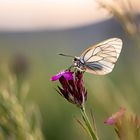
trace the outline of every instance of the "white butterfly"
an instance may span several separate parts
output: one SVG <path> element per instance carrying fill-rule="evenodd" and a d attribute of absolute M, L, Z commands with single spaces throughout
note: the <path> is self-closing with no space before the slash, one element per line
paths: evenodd
<path fill-rule="evenodd" d="M 83 71 L 98 75 L 104 75 L 110 73 L 113 69 L 116 62 L 120 54 L 122 48 L 122 44 L 123 44 L 121 39 L 117 38 L 113 38 L 106 40 L 100 43 L 95 45 L 88 48 L 82 53 L 80 57 L 74 57 L 74 61 L 73 59 L 74 64 L 70 67 L 74 67 L 82 71 Z M 61 54 L 59 54 L 65 56 L 67 55 Z"/>

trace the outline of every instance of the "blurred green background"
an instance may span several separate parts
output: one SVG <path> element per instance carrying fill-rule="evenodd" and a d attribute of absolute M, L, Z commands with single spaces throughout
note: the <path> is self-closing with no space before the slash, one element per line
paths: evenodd
<path fill-rule="evenodd" d="M 26 79 L 30 85 L 30 88 L 28 96 L 28 100 L 36 103 L 39 107 L 41 113 L 42 119 L 42 129 L 46 140 L 73 140 L 82 139 L 80 140 L 90 139 L 77 123 L 74 118 L 80 118 L 80 113 L 78 109 L 74 106 L 63 99 L 54 89 L 58 83 L 50 81 L 51 76 L 55 75 L 55 74 L 71 65 L 72 61 L 71 58 L 67 58 L 56 55 L 59 53 L 63 53 L 72 55 L 79 56 L 82 51 L 86 48 L 96 43 L 112 37 L 117 37 L 123 39 L 123 46 L 122 51 L 114 69 L 112 73 L 104 76 L 97 76 L 85 73 L 84 78 L 87 90 L 88 90 L 88 99 L 86 105 L 87 110 L 89 113 L 91 108 L 96 119 L 99 136 L 102 140 L 110 140 L 115 138 L 115 133 L 112 126 L 107 126 L 104 124 L 104 120 L 119 109 L 120 106 L 124 106 L 129 110 L 136 113 L 138 115 L 140 115 L 139 105 L 140 96 L 139 91 L 140 93 L 140 45 L 136 44 L 135 39 L 127 35 L 123 30 L 119 23 L 115 19 L 111 19 L 106 21 L 91 25 L 70 29 L 48 31 L 12 32 L 0 32 L 0 82 L 1 84 L 4 78 L 3 73 L 5 69 L 5 64 L 10 64 L 12 59 L 18 54 L 22 54 L 28 60 L 29 66 L 29 70 Z"/>

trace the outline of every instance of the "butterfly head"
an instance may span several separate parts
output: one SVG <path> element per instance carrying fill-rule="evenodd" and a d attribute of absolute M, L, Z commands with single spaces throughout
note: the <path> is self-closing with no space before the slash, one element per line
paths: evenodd
<path fill-rule="evenodd" d="M 73 60 L 74 66 L 76 68 L 81 71 L 84 71 L 85 69 L 85 65 L 84 64 L 80 59 L 80 57 L 76 57 L 76 55 Z"/>

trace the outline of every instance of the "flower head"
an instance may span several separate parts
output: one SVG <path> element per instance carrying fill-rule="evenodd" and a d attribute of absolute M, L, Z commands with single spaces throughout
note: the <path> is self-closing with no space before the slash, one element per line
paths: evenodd
<path fill-rule="evenodd" d="M 114 127 L 115 131 L 117 134 L 120 140 L 136 140 L 140 139 L 140 125 L 138 117 L 136 115 L 128 114 L 130 113 L 126 112 L 126 109 L 122 107 L 119 111 L 110 117 L 106 120 L 105 121 L 106 124 L 110 125 L 114 125 L 115 127 L 115 129 Z"/>
<path fill-rule="evenodd" d="M 121 106 L 120 110 L 107 119 L 106 119 L 104 123 L 109 125 L 113 125 L 113 124 L 117 123 L 117 122 L 124 114 L 126 109 L 122 107 Z"/>
<path fill-rule="evenodd" d="M 13 73 L 18 77 L 22 77 L 23 78 L 27 73 L 29 69 L 29 63 L 27 59 L 24 55 L 20 54 L 16 54 L 14 57 L 14 60 L 13 58 L 10 64 L 10 68 Z"/>
<path fill-rule="evenodd" d="M 61 72 L 55 76 L 52 77 L 52 81 L 56 80 L 60 80 L 59 81 L 62 87 L 58 86 L 58 88 L 57 92 L 67 100 L 72 103 L 77 105 L 78 107 L 82 107 L 82 106 L 85 102 L 87 98 L 87 92 L 84 86 L 83 77 L 83 73 L 79 71 L 75 72 L 73 76 L 73 72 L 69 71 L 64 71 L 62 72 Z"/>

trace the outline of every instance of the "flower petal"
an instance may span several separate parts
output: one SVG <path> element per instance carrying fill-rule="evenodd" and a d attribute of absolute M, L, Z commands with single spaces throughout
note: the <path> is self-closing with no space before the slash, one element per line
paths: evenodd
<path fill-rule="evenodd" d="M 111 117 L 104 121 L 105 124 L 112 125 L 116 123 L 116 119 L 115 119 L 112 117 Z"/>
<path fill-rule="evenodd" d="M 71 80 L 73 79 L 73 73 L 69 71 L 67 71 L 62 75 L 66 78 L 64 79 Z"/>
<path fill-rule="evenodd" d="M 110 117 L 104 121 L 105 124 L 112 125 L 116 123 L 124 114 L 126 109 L 123 107 L 121 107 L 119 111 L 114 114 Z"/>
<path fill-rule="evenodd" d="M 65 76 L 63 77 L 67 80 L 72 80 L 73 78 L 73 73 L 69 71 L 62 71 L 57 74 L 51 77 L 51 81 L 54 81 L 59 80 L 61 76 Z"/>

